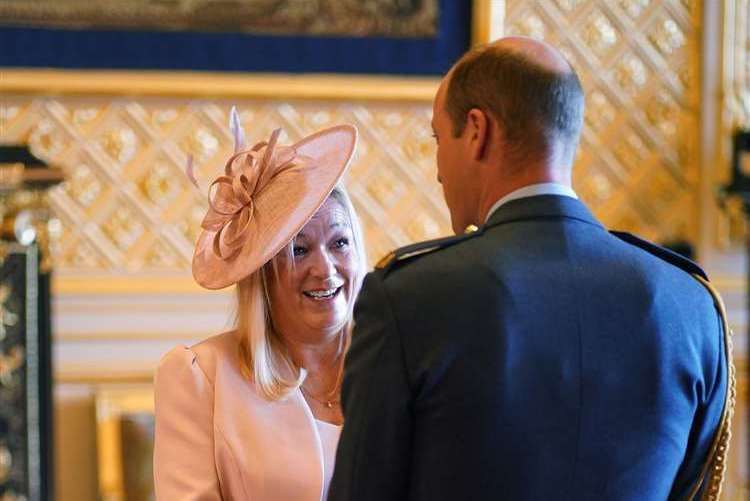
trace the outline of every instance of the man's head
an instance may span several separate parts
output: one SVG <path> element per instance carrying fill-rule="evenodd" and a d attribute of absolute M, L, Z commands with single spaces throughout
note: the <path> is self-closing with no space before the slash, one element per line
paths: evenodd
<path fill-rule="evenodd" d="M 481 224 L 488 209 L 501 196 L 525 185 L 543 182 L 558 182 L 569 185 L 573 160 L 583 121 L 583 93 L 577 75 L 559 52 L 542 42 L 523 37 L 508 37 L 470 51 L 462 57 L 445 77 L 436 96 L 433 111 L 433 127 L 438 143 L 438 174 L 450 212 L 454 231 L 459 233 L 469 224 Z"/>

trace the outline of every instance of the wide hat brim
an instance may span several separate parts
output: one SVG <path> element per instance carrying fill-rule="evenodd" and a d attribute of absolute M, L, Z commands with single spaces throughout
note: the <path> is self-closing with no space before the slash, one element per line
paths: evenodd
<path fill-rule="evenodd" d="M 254 209 L 247 233 L 246 240 L 237 254 L 228 259 L 223 259 L 215 254 L 213 246 L 217 231 L 203 230 L 199 236 L 194 253 L 192 265 L 193 276 L 198 284 L 208 289 L 221 289 L 236 283 L 259 269 L 291 241 L 323 204 L 348 168 L 357 143 L 357 129 L 351 125 L 340 125 L 314 133 L 291 146 L 304 161 L 282 172 L 258 192 L 253 195 Z"/>

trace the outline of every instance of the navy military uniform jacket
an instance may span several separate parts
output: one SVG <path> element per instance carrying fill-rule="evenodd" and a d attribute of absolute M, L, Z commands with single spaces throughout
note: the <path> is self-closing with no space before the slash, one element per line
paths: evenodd
<path fill-rule="evenodd" d="M 355 328 L 345 367 L 342 402 L 345 419 L 329 499 L 334 501 L 459 500 L 650 500 L 679 499 L 687 493 L 704 462 L 723 409 L 727 378 L 722 327 L 710 294 L 688 272 L 703 273 L 696 265 L 655 247 L 650 252 L 608 233 L 579 200 L 546 194 L 513 201 L 501 206 L 477 233 L 441 242 L 438 250 L 399 259 L 368 275 L 355 308 Z"/>

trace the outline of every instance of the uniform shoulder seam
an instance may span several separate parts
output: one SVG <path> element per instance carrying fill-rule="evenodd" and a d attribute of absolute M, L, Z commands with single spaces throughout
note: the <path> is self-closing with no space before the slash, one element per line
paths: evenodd
<path fill-rule="evenodd" d="M 696 275 L 708 281 L 708 277 L 704 270 L 695 262 L 675 252 L 648 241 L 630 233 L 617 231 L 610 231 L 610 234 L 623 241 L 629 244 L 639 248 L 660 259 L 682 270 L 691 275 Z"/>
<path fill-rule="evenodd" d="M 480 235 L 482 231 L 473 231 L 473 232 L 461 235 L 430 240 L 409 245 L 399 248 L 389 253 L 376 264 L 375 269 L 382 272 L 384 277 L 399 266 L 399 265 L 412 260 L 452 246 Z"/>

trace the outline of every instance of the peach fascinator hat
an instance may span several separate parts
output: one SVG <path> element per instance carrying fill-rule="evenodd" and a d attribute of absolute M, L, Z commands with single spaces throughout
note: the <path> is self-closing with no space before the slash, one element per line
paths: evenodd
<path fill-rule="evenodd" d="M 323 204 L 348 167 L 357 144 L 357 129 L 351 125 L 339 125 L 316 132 L 289 146 L 278 146 L 277 141 L 282 129 L 276 129 L 267 141 L 262 141 L 247 150 L 244 146 L 244 135 L 236 109 L 232 108 L 230 115 L 230 126 L 235 142 L 235 153 L 227 160 L 223 174 L 215 178 L 208 188 L 209 207 L 201 224 L 202 230 L 197 241 L 192 263 L 193 277 L 199 285 L 208 289 L 220 289 L 236 283 L 259 269 L 289 243 Z M 193 184 L 198 187 L 189 158 L 186 173 Z"/>

